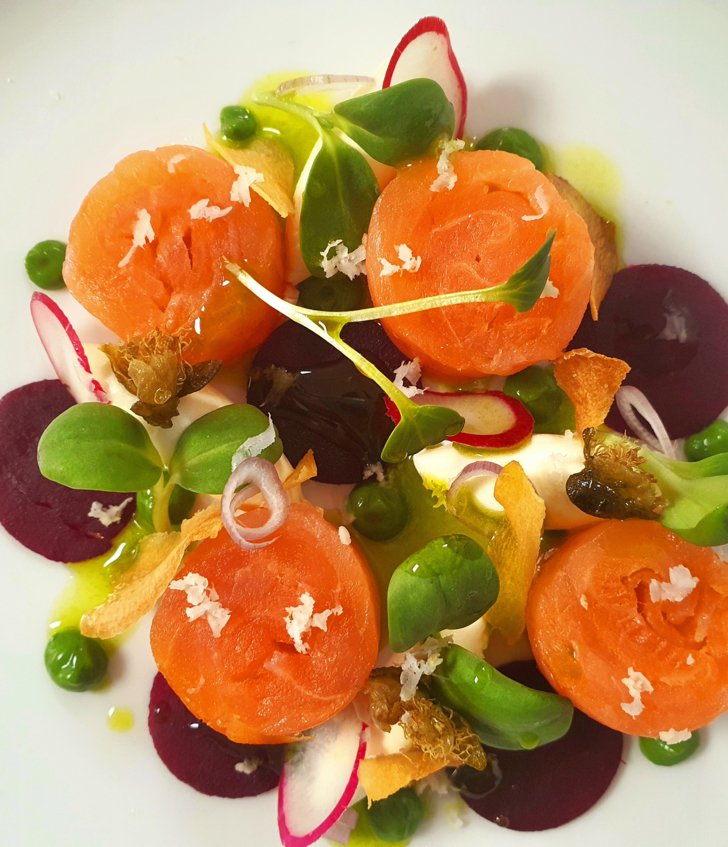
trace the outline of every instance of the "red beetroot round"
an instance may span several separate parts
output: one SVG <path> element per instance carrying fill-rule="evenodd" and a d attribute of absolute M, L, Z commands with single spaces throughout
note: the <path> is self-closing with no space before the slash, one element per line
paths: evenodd
<path fill-rule="evenodd" d="M 198 791 L 207 795 L 234 798 L 255 796 L 277 787 L 283 765 L 284 745 L 248 745 L 235 743 L 197 719 L 174 693 L 162 675 L 157 673 L 151 689 L 148 720 L 149 730 L 156 750 L 161 760 L 174 776 Z"/>
<path fill-rule="evenodd" d="M 471 769 L 455 771 L 454 779 L 467 804 L 479 815 L 503 827 L 520 831 L 539 831 L 564 825 L 587 811 L 603 796 L 616 774 L 622 759 L 623 736 L 575 710 L 571 730 L 561 739 L 530 751 L 488 750 L 489 766 L 484 775 Z M 552 690 L 533 662 L 515 662 L 499 668 L 504 674 L 538 690 Z"/>
<path fill-rule="evenodd" d="M 620 270 L 615 277 L 595 323 L 587 313 L 572 342 L 571 347 L 587 347 L 593 351 L 625 360 L 632 368 L 624 383 L 642 390 L 659 413 L 671 438 L 680 438 L 694 433 L 713 421 L 728 405 L 728 303 L 705 280 L 683 269 L 659 265 L 636 265 Z M 625 424 L 615 405 L 607 418 L 607 424 L 618 431 L 625 431 Z"/>
<path fill-rule="evenodd" d="M 0 484 L 0 521 L 11 535 L 29 549 L 51 560 L 69 562 L 81 561 L 103 554 L 110 549 L 113 539 L 133 516 L 135 503 L 133 494 L 77 490 L 67 488 L 44 478 L 37 467 L 37 447 L 40 436 L 50 422 L 75 403 L 66 388 L 58 380 L 45 380 L 26 385 L 12 391 L 0 400 Z M 105 527 L 98 518 L 88 516 L 93 503 L 98 502 L 102 507 L 117 506 L 128 499 L 120 520 Z"/>

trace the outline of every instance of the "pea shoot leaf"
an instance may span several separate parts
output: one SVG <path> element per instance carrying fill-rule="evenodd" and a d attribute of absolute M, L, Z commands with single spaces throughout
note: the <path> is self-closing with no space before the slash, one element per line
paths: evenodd
<path fill-rule="evenodd" d="M 184 488 L 198 493 L 221 494 L 231 473 L 233 456 L 245 441 L 264 432 L 270 424 L 265 414 L 253 406 L 241 404 L 231 404 L 210 412 L 188 426 L 180 438 L 170 462 L 170 480 Z M 282 456 L 282 445 L 277 433 L 274 442 L 260 453 L 261 458 L 274 462 Z"/>
<path fill-rule="evenodd" d="M 452 137 L 454 130 L 454 110 L 439 84 L 430 79 L 419 78 L 406 81 L 375 92 L 347 100 L 335 106 L 333 118 L 337 126 L 376 160 L 385 164 L 394 165 L 423 154 L 429 150 L 439 137 Z"/>
<path fill-rule="evenodd" d="M 323 277 L 322 253 L 330 242 L 341 239 L 351 253 L 359 246 L 368 228 L 373 207 L 378 195 L 378 184 L 370 167 L 360 152 L 329 131 L 322 131 L 321 144 L 314 151 L 303 197 L 300 219 L 300 243 L 303 259 L 312 275 Z"/>
<path fill-rule="evenodd" d="M 152 488 L 161 475 L 164 465 L 145 428 L 134 416 L 112 405 L 97 403 L 83 403 L 67 409 L 48 426 L 40 439 L 38 447 L 38 462 L 41 473 L 47 478 L 70 488 L 117 492 L 138 491 Z"/>

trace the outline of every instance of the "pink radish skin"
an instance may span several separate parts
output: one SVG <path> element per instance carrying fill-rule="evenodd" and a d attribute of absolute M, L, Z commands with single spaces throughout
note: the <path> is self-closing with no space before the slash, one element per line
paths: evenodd
<path fill-rule="evenodd" d="M 467 87 L 461 70 L 453 51 L 448 30 L 443 20 L 437 17 L 431 16 L 421 19 L 405 34 L 395 49 L 385 73 L 382 89 L 410 79 L 421 77 L 430 78 L 440 84 L 455 110 L 455 137 L 462 137 L 467 113 Z"/>
<path fill-rule="evenodd" d="M 358 787 L 358 766 L 366 751 L 365 728 L 351 706 L 308 734 L 309 739 L 298 744 L 293 754 L 285 763 L 279 787 L 278 802 L 278 820 L 280 837 L 284 847 L 306 847 L 327 833 L 347 809 Z"/>
<path fill-rule="evenodd" d="M 66 315 L 54 300 L 44 293 L 35 292 L 31 299 L 31 316 L 43 346 L 58 377 L 78 403 L 91 402 L 110 403 L 103 388 L 93 375 L 83 346 L 76 332 Z"/>
<path fill-rule="evenodd" d="M 439 392 L 428 389 L 410 399 L 419 405 L 438 405 L 454 409 L 466 420 L 463 431 L 446 439 L 452 442 L 485 449 L 502 449 L 516 446 L 532 435 L 534 423 L 533 418 L 522 402 L 499 391 L 471 392 Z M 399 423 L 401 417 L 397 407 L 390 398 L 384 397 L 388 415 L 395 423 Z"/>

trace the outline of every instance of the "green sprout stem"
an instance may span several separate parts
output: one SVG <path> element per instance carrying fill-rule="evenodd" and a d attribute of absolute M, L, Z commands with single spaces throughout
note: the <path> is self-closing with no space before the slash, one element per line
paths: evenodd
<path fill-rule="evenodd" d="M 344 355 L 366 376 L 373 380 L 396 405 L 401 415 L 400 422 L 385 446 L 382 457 L 390 461 L 399 461 L 428 445 L 437 443 L 461 430 L 465 420 L 452 411 L 439 407 L 424 407 L 407 397 L 392 381 L 361 354 L 341 339 L 341 331 L 350 322 L 378 320 L 438 308 L 469 303 L 504 302 L 512 304 L 517 311 L 525 311 L 533 307 L 543 291 L 550 267 L 550 251 L 555 235 L 553 229 L 540 249 L 503 284 L 487 288 L 456 292 L 360 310 L 340 312 L 329 312 L 304 308 L 290 303 L 271 292 L 238 265 L 226 261 L 226 269 L 258 298 L 286 317 L 313 332 Z"/>

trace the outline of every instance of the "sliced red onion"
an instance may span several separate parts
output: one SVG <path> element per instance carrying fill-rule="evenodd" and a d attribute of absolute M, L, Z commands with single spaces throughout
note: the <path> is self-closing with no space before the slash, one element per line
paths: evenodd
<path fill-rule="evenodd" d="M 670 458 L 676 458 L 676 448 L 669 436 L 660 416 L 642 391 L 633 386 L 623 386 L 616 392 L 615 401 L 621 415 L 625 422 L 648 447 L 661 452 Z"/>
<path fill-rule="evenodd" d="M 446 498 L 449 504 L 456 498 L 458 493 L 463 486 L 471 482 L 472 480 L 492 475 L 496 476 L 503 470 L 503 466 L 494 462 L 482 460 L 470 463 L 464 468 L 451 484 L 448 490 Z"/>
<path fill-rule="evenodd" d="M 243 549 L 252 550 L 267 546 L 275 539 L 263 542 L 258 541 L 279 529 L 285 522 L 288 513 L 289 499 L 281 483 L 274 465 L 266 460 L 256 457 L 244 459 L 233 471 L 224 488 L 221 503 L 221 512 L 223 524 L 233 541 Z M 243 527 L 236 519 L 236 513 L 241 504 L 259 493 L 262 496 L 269 511 L 268 519 L 259 527 Z"/>
<path fill-rule="evenodd" d="M 357 825 L 359 816 L 357 811 L 350 807 L 343 812 L 341 816 L 324 835 L 323 837 L 343 845 L 347 845 L 349 841 L 351 834 Z"/>
<path fill-rule="evenodd" d="M 287 80 L 278 86 L 275 93 L 278 97 L 295 91 L 299 92 L 308 90 L 319 91 L 334 90 L 354 86 L 369 84 L 373 85 L 375 80 L 370 76 L 338 74 L 322 74 L 299 77 Z"/>

